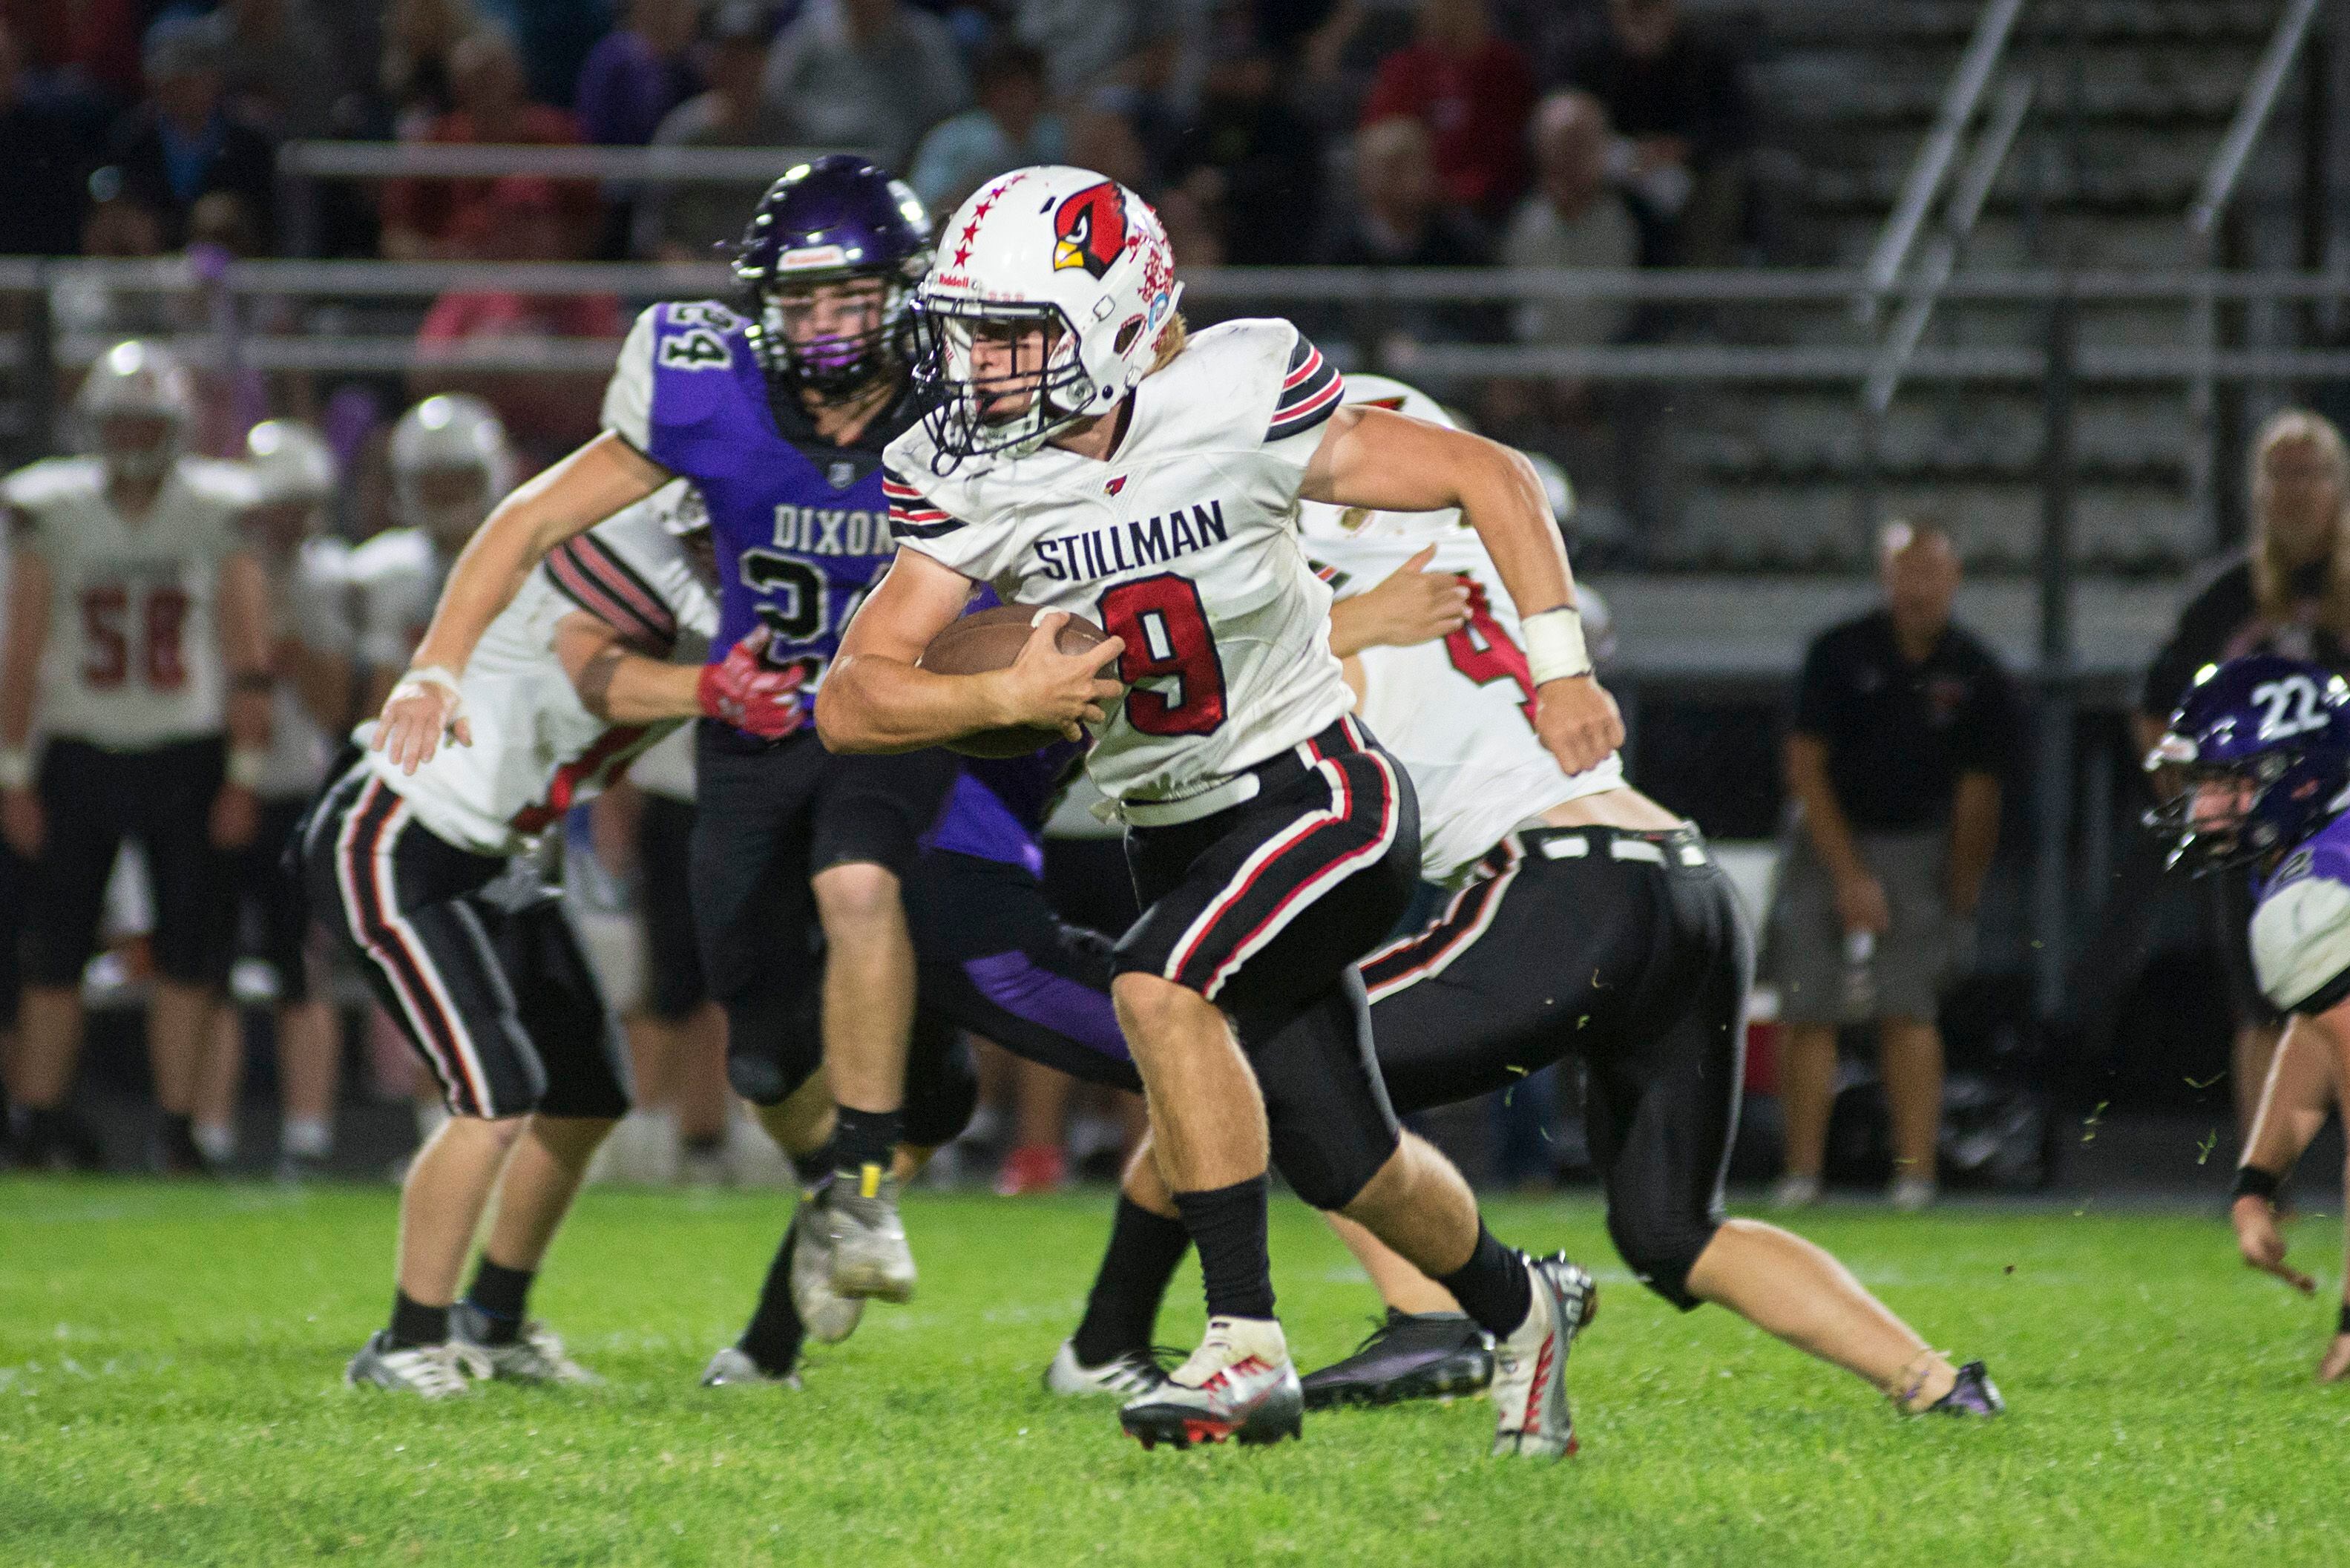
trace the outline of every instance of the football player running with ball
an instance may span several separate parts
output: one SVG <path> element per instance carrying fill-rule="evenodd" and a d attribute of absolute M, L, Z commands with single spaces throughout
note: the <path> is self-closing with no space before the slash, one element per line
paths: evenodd
<path fill-rule="evenodd" d="M 1112 1000 L 1149 1093 L 1159 1167 L 1201 1259 L 1211 1322 L 1202 1343 L 1165 1385 L 1128 1403 L 1121 1424 L 1142 1441 L 1274 1440 L 1299 1431 L 1302 1396 L 1274 1310 L 1265 1232 L 1268 1158 L 1309 1202 L 1349 1213 L 1445 1286 L 1497 1340 L 1498 1451 L 1559 1457 L 1572 1445 L 1563 1362 L 1594 1298 L 1589 1275 L 1562 1256 L 1533 1261 L 1491 1237 L 1460 1174 L 1428 1145 L 1400 1133 L 1378 1076 L 1357 961 L 1400 918 L 1417 877 L 1418 827 L 1409 782 L 1358 722 L 1327 639 L 1329 596 L 1298 547 L 1298 501 L 1419 511 L 1460 505 L 1486 541 L 1533 636 L 1538 733 L 1564 767 L 1580 773 L 1616 749 L 1622 727 L 1583 649 L 1570 574 L 1537 477 L 1507 448 L 1372 409 L 1340 409 L 1340 378 L 1293 326 L 1278 319 L 1230 322 L 1186 341 L 1168 239 L 1155 212 L 1121 184 L 1080 169 L 1038 166 L 991 182 L 951 219 L 916 306 L 928 413 L 889 450 L 897 562 L 848 630 L 816 713 L 826 743 L 838 751 L 902 753 L 1007 725 L 1097 732 L 1088 771 L 1122 813 L 1143 915 L 1118 945 Z M 928 642 L 962 613 L 980 584 L 1049 611 L 1011 668 L 955 677 L 918 667 Z M 1056 649 L 1068 612 L 1097 618 L 1111 638 L 1081 656 Z"/>
<path fill-rule="evenodd" d="M 182 452 L 194 406 L 185 369 L 161 347 L 132 339 L 112 347 L 88 372 L 74 405 L 94 447 L 92 456 L 47 459 L 11 474 L 0 493 L 17 531 L 11 558 L 5 662 L 0 662 L 0 827 L 30 867 L 25 924 L 27 971 L 14 1096 L 23 1162 L 94 1164 L 95 1146 L 65 1106 L 81 1035 L 81 977 L 97 942 L 105 888 L 124 837 L 140 842 L 155 892 L 157 981 L 146 1025 L 161 1127 L 155 1159 L 168 1172 L 204 1170 L 191 1119 L 202 1045 L 231 957 L 236 884 L 230 857 L 253 840 L 269 753 L 268 606 L 265 572 L 237 529 L 255 493 L 241 469 Z"/>
<path fill-rule="evenodd" d="M 397 1284 L 391 1318 L 349 1362 L 346 1380 L 435 1397 L 463 1393 L 474 1376 L 538 1383 L 588 1381 L 555 1334 L 527 1318 L 527 1293 L 596 1149 L 630 1105 L 619 1034 L 556 891 L 541 879 L 533 853 L 539 837 L 688 716 L 722 712 L 752 732 L 777 732 L 798 716 L 792 681 L 758 663 L 759 638 L 714 666 L 700 659 L 717 612 L 686 553 L 665 524 L 665 497 L 631 509 L 553 551 L 480 640 L 459 690 L 473 739 L 410 769 L 369 750 L 324 791 L 302 827 L 302 854 L 312 906 L 336 929 L 442 1089 L 451 1116 L 410 1164 L 401 1196 Z M 494 1191 L 498 1198 L 466 1300 L 454 1299 L 460 1274 Z"/>
<path fill-rule="evenodd" d="M 1336 591 L 1331 636 L 1363 717 L 1409 774 L 1421 801 L 1423 874 L 1456 895 L 1430 922 L 1362 961 L 1381 1072 L 1394 1106 L 1404 1115 L 1497 1091 L 1574 1053 L 1588 1064 L 1591 1147 L 1606 1190 L 1609 1234 L 1636 1277 L 1683 1311 L 1715 1301 L 1795 1345 L 1856 1373 L 1906 1410 L 1989 1416 L 2003 1407 L 1980 1362 L 1954 1367 L 1815 1245 L 1774 1226 L 1722 1216 L 1722 1182 L 1740 1105 L 1745 999 L 1752 984 L 1752 942 L 1734 891 L 1697 829 L 1628 786 L 1616 753 L 1572 775 L 1539 741 L 1522 623 L 1484 546 L 1457 512 L 1367 512 L 1309 504 L 1301 510 L 1305 549 Z M 1388 1301 L 1388 1320 L 1354 1356 L 1304 1379 L 1309 1408 L 1463 1392 L 1478 1386 L 1490 1362 L 1479 1333 L 1445 1292 L 1349 1220 L 1333 1220 Z M 1129 1170 L 1110 1244 L 1082 1324 L 1045 1376 L 1053 1392 L 1091 1395 L 1157 1380 L 1150 1330 L 1185 1241 L 1153 1168 L 1139 1158 Z M 1400 382 L 1350 377 L 1346 396 L 1446 425 L 1442 408 Z"/>
<path fill-rule="evenodd" d="M 2172 863 L 2189 862 L 2199 874 L 2251 877 L 2250 950 L 2262 992 L 2289 1020 L 2239 1167 L 2230 1217 L 2245 1262 L 2313 1294 L 2315 1282 L 2289 1264 L 2273 1203 L 2281 1184 L 2328 1117 L 2334 1085 L 2350 1082 L 2350 685 L 2321 666 L 2256 653 L 2200 671 L 2146 763 L 2149 771 L 2172 771 L 2182 786 L 2147 822 L 2175 843 Z M 2345 1301 L 2316 1376 L 2327 1383 L 2350 1376 L 2350 1282 L 2345 1282 Z"/>
<path fill-rule="evenodd" d="M 607 392 L 605 432 L 522 487 L 496 509 L 457 564 L 400 693 L 386 703 L 378 742 L 397 767 L 414 768 L 449 734 L 468 739 L 458 680 L 484 628 L 548 550 L 680 475 L 692 480 L 707 504 L 722 588 L 714 660 L 763 634 L 764 662 L 810 693 L 823 682 L 843 626 L 892 557 L 881 450 L 915 418 L 900 352 L 905 305 L 930 256 L 928 216 L 907 187 L 861 160 L 835 154 L 788 170 L 762 199 L 733 259 L 744 315 L 716 302 L 657 306 L 638 318 Z M 899 890 L 955 773 L 951 757 L 832 757 L 806 725 L 761 735 L 721 716 L 699 727 L 692 848 L 694 913 L 708 985 L 728 1014 L 729 1077 L 812 1182 L 837 1171 L 795 1221 L 793 1244 L 842 1296 L 907 1300 L 917 1277 L 895 1203 L 916 964 Z M 821 961 L 808 939 L 811 924 L 823 933 Z"/>

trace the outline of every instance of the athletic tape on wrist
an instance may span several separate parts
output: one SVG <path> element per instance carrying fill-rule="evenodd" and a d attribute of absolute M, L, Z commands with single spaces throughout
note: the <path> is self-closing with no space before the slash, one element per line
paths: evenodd
<path fill-rule="evenodd" d="M 0 748 L 0 789 L 20 789 L 29 787 L 33 781 L 33 756 L 29 747 Z"/>
<path fill-rule="evenodd" d="M 1594 668 L 1587 650 L 1579 610 L 1567 605 L 1523 618 L 1522 626 L 1532 680 L 1538 686 L 1550 680 L 1588 675 Z"/>
<path fill-rule="evenodd" d="M 2231 1201 L 2246 1197 L 2255 1197 L 2272 1203 L 2282 1183 L 2282 1177 L 2258 1167 L 2248 1164 L 2238 1168 L 2231 1193 Z"/>
<path fill-rule="evenodd" d="M 452 699 L 452 710 L 462 707 L 463 695 L 461 684 L 455 675 L 444 668 L 436 665 L 415 668 L 406 670 L 387 699 L 387 703 L 405 694 L 427 687 L 438 687 L 446 691 Z"/>

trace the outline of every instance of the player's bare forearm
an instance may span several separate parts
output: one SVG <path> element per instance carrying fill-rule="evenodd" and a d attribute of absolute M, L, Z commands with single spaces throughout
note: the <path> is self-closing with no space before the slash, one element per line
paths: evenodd
<path fill-rule="evenodd" d="M 269 693 L 272 678 L 269 655 L 271 628 L 266 576 L 257 559 L 246 551 L 235 551 L 223 560 L 219 577 L 220 626 L 223 662 L 232 683 L 225 723 L 233 747 L 262 751 L 269 745 L 273 714 Z"/>
<path fill-rule="evenodd" d="M 1799 733 L 1789 736 L 1785 745 L 1784 759 L 1788 786 L 1802 806 L 1805 832 L 1831 873 L 1840 880 L 1866 874 L 1847 823 L 1829 783 L 1825 745 L 1814 737 Z"/>
<path fill-rule="evenodd" d="M 529 573 L 554 547 L 657 491 L 671 475 L 608 431 L 523 485 L 499 503 L 454 562 L 431 623 L 411 662 L 413 668 L 437 667 L 460 674 L 487 627 L 519 591 Z"/>
<path fill-rule="evenodd" d="M 2325 1122 L 2334 1099 L 2345 1040 L 2350 1038 L 2350 1003 L 2344 1003 L 2317 1020 L 2297 1015 L 2290 1019 L 2274 1054 L 2240 1163 L 2282 1176 L 2290 1170 Z"/>
<path fill-rule="evenodd" d="M 584 706 L 594 715 L 618 724 L 649 723 L 696 716 L 702 711 L 698 690 L 700 667 L 673 664 L 632 651 L 610 626 L 584 612 L 574 611 L 558 622 L 554 648 Z"/>
<path fill-rule="evenodd" d="M 2000 820 L 2001 785 L 1996 776 L 1969 772 L 1960 775 L 1957 785 L 1948 857 L 1949 897 L 1951 909 L 1961 914 L 1970 914 L 1976 906 L 1981 888 L 1995 851 Z"/>
<path fill-rule="evenodd" d="M 34 714 L 38 670 L 47 641 L 50 612 L 51 574 L 44 557 L 19 543 L 11 558 L 7 596 L 5 642 L 0 649 L 0 748 L 16 749 L 28 745 Z"/>
<path fill-rule="evenodd" d="M 1406 513 L 1459 507 L 1485 546 L 1515 607 L 1523 617 L 1574 604 L 1572 573 L 1539 476 L 1521 452 L 1487 439 L 1365 405 L 1350 405 L 1333 414 L 1305 473 L 1301 493 L 1307 500 Z"/>
<path fill-rule="evenodd" d="M 920 669 L 910 661 L 878 653 L 850 654 L 847 643 L 818 692 L 816 710 L 817 732 L 827 749 L 836 753 L 902 753 L 939 745 L 972 732 L 1019 722 L 1003 699 L 1002 671 L 981 675 L 948 676 Z"/>

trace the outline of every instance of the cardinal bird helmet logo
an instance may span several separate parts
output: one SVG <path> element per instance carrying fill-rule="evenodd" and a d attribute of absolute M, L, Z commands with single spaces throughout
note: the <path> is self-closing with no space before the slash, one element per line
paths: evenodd
<path fill-rule="evenodd" d="M 1053 264 L 1055 271 L 1081 267 L 1092 276 L 1100 280 L 1125 248 L 1128 236 L 1122 192 L 1114 182 L 1105 181 L 1072 194 L 1061 202 L 1054 214 L 1056 240 Z"/>

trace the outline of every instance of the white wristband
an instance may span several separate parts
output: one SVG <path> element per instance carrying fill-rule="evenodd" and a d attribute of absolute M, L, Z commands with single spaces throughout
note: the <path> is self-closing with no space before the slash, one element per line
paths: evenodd
<path fill-rule="evenodd" d="M 1537 686 L 1555 680 L 1590 675 L 1594 667 L 1586 649 L 1580 611 L 1572 606 L 1554 608 L 1523 618 L 1522 627 L 1532 680 Z"/>
<path fill-rule="evenodd" d="M 262 784 L 270 757 L 268 749 L 253 746 L 232 746 L 227 753 L 224 779 L 227 785 L 250 791 L 258 789 Z"/>
<path fill-rule="evenodd" d="M 435 665 L 410 669 L 404 672 L 392 691 L 395 696 L 404 689 L 426 686 L 439 686 L 448 691 L 452 697 L 462 700 L 462 688 L 458 678 L 444 667 Z"/>
<path fill-rule="evenodd" d="M 34 773 L 33 755 L 30 747 L 0 747 L 0 789 L 22 789 L 31 786 Z"/>

